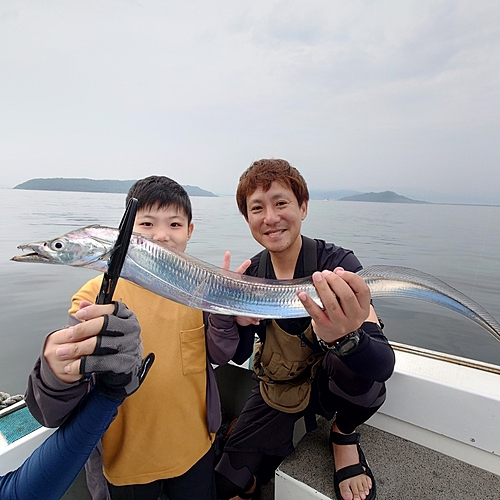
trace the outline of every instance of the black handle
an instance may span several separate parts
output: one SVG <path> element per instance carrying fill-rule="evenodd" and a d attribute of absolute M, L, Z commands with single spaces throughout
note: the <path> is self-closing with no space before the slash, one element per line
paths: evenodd
<path fill-rule="evenodd" d="M 113 294 L 122 269 L 129 245 L 133 229 L 137 208 L 138 200 L 135 198 L 131 198 L 128 203 L 126 209 L 119 226 L 119 234 L 112 250 L 108 263 L 108 271 L 104 273 L 101 288 L 96 298 L 96 304 L 109 304 L 112 300 Z"/>

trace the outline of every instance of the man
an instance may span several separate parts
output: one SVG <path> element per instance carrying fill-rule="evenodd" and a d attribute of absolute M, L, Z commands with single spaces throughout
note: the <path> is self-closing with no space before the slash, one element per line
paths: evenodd
<path fill-rule="evenodd" d="M 334 486 L 339 500 L 372 500 L 376 494 L 375 480 L 359 446 L 359 436 L 354 430 L 377 411 L 385 400 L 385 382 L 393 372 L 394 354 L 383 333 L 371 301 L 370 292 L 363 279 L 355 274 L 363 267 L 352 252 L 322 240 L 312 240 L 301 235 L 301 224 L 307 215 L 309 195 L 306 183 L 298 171 L 285 160 L 265 159 L 253 163 L 241 176 L 236 195 L 238 207 L 249 226 L 253 237 L 266 249 L 252 258 L 246 274 L 275 279 L 300 278 L 311 274 L 324 308 L 319 307 L 304 291 L 297 293 L 305 308 L 305 318 L 289 320 L 271 320 L 258 324 L 247 318 L 236 318 L 242 339 L 240 346 L 248 345 L 255 332 L 259 337 L 255 351 L 254 365 L 255 377 L 259 382 L 247 401 L 225 447 L 222 458 L 215 469 L 219 498 L 259 499 L 260 484 L 268 481 L 281 461 L 294 450 L 292 442 L 294 424 L 301 416 L 305 417 L 310 429 L 315 413 L 334 420 L 329 440 L 335 463 Z"/>

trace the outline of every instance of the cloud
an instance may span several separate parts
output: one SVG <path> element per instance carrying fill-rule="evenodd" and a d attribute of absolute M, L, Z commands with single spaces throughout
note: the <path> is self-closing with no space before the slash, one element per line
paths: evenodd
<path fill-rule="evenodd" d="M 231 193 L 242 170 L 254 159 L 265 156 L 289 158 L 306 176 L 310 185 L 330 183 L 329 188 L 379 189 L 427 187 L 434 183 L 437 191 L 460 195 L 473 189 L 478 195 L 500 191 L 500 182 L 494 174 L 498 160 L 500 38 L 498 31 L 500 7 L 497 2 L 447 0 L 429 1 L 275 1 L 231 2 L 225 0 L 182 2 L 141 1 L 67 2 L 61 0 L 16 2 L 4 1 L 0 8 L 0 146 L 2 150 L 0 184 L 8 187 L 33 177 L 70 176 L 129 179 L 165 171 L 185 184 L 201 184 L 206 189 Z"/>

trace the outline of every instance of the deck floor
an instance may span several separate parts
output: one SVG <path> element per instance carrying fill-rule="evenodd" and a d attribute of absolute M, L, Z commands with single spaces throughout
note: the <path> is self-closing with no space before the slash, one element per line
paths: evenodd
<path fill-rule="evenodd" d="M 476 500 L 500 500 L 500 476 L 483 470 L 365 424 L 359 428 L 361 435 L 361 445 L 376 480 L 378 500 L 413 500 L 417 498 L 421 500 Z M 319 428 L 303 438 L 292 455 L 281 464 L 280 470 L 335 500 L 333 485 L 333 460 L 328 449 L 329 422 L 323 419 L 318 419 Z M 273 496 L 268 496 L 262 500 L 273 500 Z"/>
<path fill-rule="evenodd" d="M 359 428 L 361 435 L 361 445 L 377 482 L 378 500 L 477 500 L 500 500 L 500 476 L 490 473 L 365 424 Z M 335 499 L 333 488 L 333 460 L 328 449 L 327 442 L 330 423 L 318 417 L 318 429 L 304 437 L 298 445 L 294 453 L 281 464 L 280 469 L 285 473 L 319 491 L 330 498 Z M 216 369 L 216 376 L 224 381 L 220 386 L 223 405 L 231 419 L 238 414 L 254 382 L 250 377 L 250 371 L 228 365 Z M 69 491 L 64 495 L 64 500 L 86 500 L 90 498 L 84 484 L 83 472 Z M 262 500 L 274 500 L 274 484 L 270 483 L 263 487 Z"/>
<path fill-rule="evenodd" d="M 485 471 L 367 425 L 360 426 L 362 448 L 369 462 L 377 482 L 378 500 L 437 500 L 500 500 L 500 476 Z M 319 428 L 303 438 L 292 455 L 281 464 L 280 469 L 285 473 L 307 484 L 330 498 L 335 499 L 332 476 L 333 462 L 327 446 L 327 438 L 329 431 L 329 423 L 323 419 L 318 419 Z M 64 500 L 86 500 L 90 498 L 86 489 L 82 472 L 73 487 L 63 496 Z M 274 500 L 274 484 L 270 483 L 263 488 L 262 500 Z"/>

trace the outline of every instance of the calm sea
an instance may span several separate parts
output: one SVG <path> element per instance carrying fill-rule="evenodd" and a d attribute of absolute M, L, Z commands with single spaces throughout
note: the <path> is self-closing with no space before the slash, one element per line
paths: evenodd
<path fill-rule="evenodd" d="M 388 264 L 412 267 L 436 276 L 475 300 L 500 321 L 500 207 L 444 205 L 418 205 L 325 201 L 312 200 L 303 233 L 311 237 L 322 238 L 353 250 L 364 265 Z M 38 264 L 23 264 L 10 261 L 11 256 L 18 254 L 17 244 L 56 237 L 72 229 L 91 224 L 117 226 L 123 214 L 125 195 L 117 194 L 32 191 L 2 189 L 0 193 L 0 212 L 3 216 L 3 229 L 0 235 L 0 274 L 2 289 L 0 305 L 0 390 L 13 394 L 24 392 L 27 376 L 40 350 L 45 334 L 64 325 L 71 295 L 86 280 L 96 274 L 88 270 Z M 466 318 L 437 306 L 410 299 L 377 299 L 375 308 L 386 324 L 385 334 L 392 340 L 493 363 L 500 364 L 500 342 Z M 258 244 L 254 242 L 243 219 L 238 213 L 232 197 L 207 198 L 193 197 L 195 231 L 187 252 L 219 266 L 225 249 L 232 252 L 233 268 L 260 250 Z"/>

